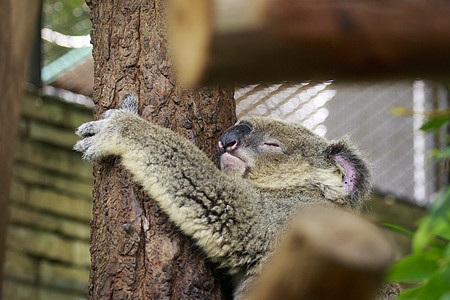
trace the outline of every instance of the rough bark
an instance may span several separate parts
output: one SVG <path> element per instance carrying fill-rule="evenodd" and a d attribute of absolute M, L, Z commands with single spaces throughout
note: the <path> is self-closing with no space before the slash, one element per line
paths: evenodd
<path fill-rule="evenodd" d="M 350 79 L 411 78 L 420 77 L 447 78 L 450 70 L 450 44 L 447 39 L 450 34 L 450 3 L 445 0 L 410 0 L 406 1 L 378 0 L 365 0 L 361 1 L 347 0 L 252 0 L 248 1 L 234 0 L 172 0 L 170 14 L 171 32 L 175 61 L 181 81 L 189 86 L 222 82 L 254 83 L 261 81 Z"/>
<path fill-rule="evenodd" d="M 125 94 L 132 93 L 140 98 L 139 112 L 143 118 L 169 128 L 185 136 L 209 154 L 213 152 L 215 141 L 220 133 L 235 122 L 235 107 L 232 87 L 215 87 L 199 90 L 184 90 L 176 85 L 167 50 L 164 12 L 166 0 L 86 0 L 91 10 L 95 86 L 94 93 L 94 114 L 97 119 L 107 109 L 116 108 Z M 212 272 L 211 265 L 206 263 L 201 253 L 187 238 L 182 235 L 150 199 L 132 181 L 129 174 L 120 167 L 119 159 L 112 160 L 94 166 L 95 184 L 93 193 L 94 201 L 92 226 L 91 269 L 89 284 L 89 299 L 222 299 L 220 287 Z"/>
<path fill-rule="evenodd" d="M 30 48 L 39 9 L 41 2 L 33 0 L 0 0 L 0 89 L 2 96 L 0 100 L 0 186 L 2 190 L 0 194 L 0 270 L 3 270 L 3 264 L 5 237 L 8 219 L 8 205 L 15 144 L 25 72 Z M 0 295 L 1 293 L 3 272 L 0 272 Z"/>

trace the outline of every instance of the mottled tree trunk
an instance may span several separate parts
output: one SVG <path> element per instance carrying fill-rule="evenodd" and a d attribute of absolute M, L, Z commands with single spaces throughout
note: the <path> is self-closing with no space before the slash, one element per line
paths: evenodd
<path fill-rule="evenodd" d="M 20 109 L 25 70 L 26 69 L 35 27 L 41 1 L 31 0 L 0 0 L 0 89 L 1 93 L 0 104 L 0 185 L 1 189 L 0 198 L 0 299 L 2 294 L 2 283 L 4 247 L 6 229 L 8 224 L 8 207 L 10 187 L 10 183 L 12 172 L 14 152 Z"/>
<path fill-rule="evenodd" d="M 86 0 L 91 9 L 93 53 L 95 68 L 94 112 L 96 119 L 107 109 L 117 107 L 125 94 L 133 92 L 140 100 L 139 113 L 144 118 L 180 133 L 211 155 L 219 134 L 235 122 L 235 108 L 232 88 L 222 87 L 186 91 L 176 85 L 172 68 L 168 56 L 164 10 L 166 5 L 166 0 Z M 133 183 L 129 174 L 120 167 L 120 159 L 112 159 L 107 162 L 93 166 L 95 177 L 91 256 L 92 263 L 89 284 L 89 298 L 140 299 L 222 299 L 220 287 L 203 255 L 187 238 L 183 236 L 158 208 L 154 201 L 144 194 L 140 187 Z"/>

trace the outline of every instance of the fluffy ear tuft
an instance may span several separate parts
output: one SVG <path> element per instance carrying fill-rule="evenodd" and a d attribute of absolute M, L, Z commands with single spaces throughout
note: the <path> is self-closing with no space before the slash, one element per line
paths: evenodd
<path fill-rule="evenodd" d="M 365 162 L 356 148 L 352 146 L 348 140 L 344 139 L 336 142 L 331 142 L 327 149 L 329 159 L 332 163 L 336 164 L 343 174 L 342 179 L 342 186 L 347 193 L 350 200 L 351 205 L 356 208 L 360 207 L 365 197 L 370 190 L 370 172 L 366 162 Z"/>

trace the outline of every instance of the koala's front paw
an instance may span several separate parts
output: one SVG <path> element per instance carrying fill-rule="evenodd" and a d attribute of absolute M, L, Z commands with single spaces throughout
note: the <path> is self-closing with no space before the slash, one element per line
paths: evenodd
<path fill-rule="evenodd" d="M 83 138 L 76 143 L 73 149 L 82 153 L 83 153 L 83 159 L 93 162 L 99 161 L 106 156 L 102 146 L 102 133 L 106 126 L 107 119 L 104 120 L 94 121 L 82 124 L 77 130 L 76 133 L 79 136 Z"/>
<path fill-rule="evenodd" d="M 75 131 L 77 135 L 83 138 L 76 143 L 73 149 L 83 153 L 83 159 L 93 162 L 97 162 L 110 155 L 119 155 L 121 139 L 118 135 L 118 130 L 121 122 L 115 122 L 115 119 L 117 119 L 124 115 L 132 113 L 133 115 L 137 115 L 138 103 L 137 99 L 133 96 L 127 94 L 122 101 L 122 109 L 112 109 L 105 112 L 101 120 L 84 123 Z"/>

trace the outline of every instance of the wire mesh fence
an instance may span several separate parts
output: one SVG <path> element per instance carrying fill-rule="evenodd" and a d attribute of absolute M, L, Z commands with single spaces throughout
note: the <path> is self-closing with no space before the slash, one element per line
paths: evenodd
<path fill-rule="evenodd" d="M 297 84 L 288 83 L 272 85 L 260 84 L 237 88 L 235 94 L 238 119 L 247 116 L 264 116 L 296 122 L 329 139 L 338 139 L 346 135 L 365 153 L 372 165 L 374 188 L 381 192 L 423 205 L 428 204 L 447 178 L 441 167 L 431 160 L 428 153 L 433 149 L 443 147 L 440 140 L 435 137 L 439 134 L 425 134 L 418 129 L 425 119 L 419 114 L 412 117 L 399 117 L 389 113 L 391 108 L 400 106 L 418 111 L 435 108 L 443 108 L 448 107 L 446 94 L 431 84 L 426 84 L 421 81 L 403 81 L 393 82 L 345 84 L 330 82 L 309 82 Z"/>

